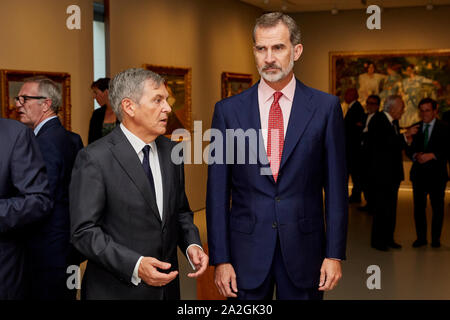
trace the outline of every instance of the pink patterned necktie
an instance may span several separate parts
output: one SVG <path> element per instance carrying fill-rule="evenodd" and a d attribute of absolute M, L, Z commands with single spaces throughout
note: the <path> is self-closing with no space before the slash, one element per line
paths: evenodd
<path fill-rule="evenodd" d="M 279 104 L 279 100 L 283 94 L 280 92 L 274 92 L 274 100 L 272 104 L 269 112 L 268 129 L 267 152 L 270 163 L 270 166 L 275 182 L 277 182 L 278 174 L 281 161 L 282 154 L 284 141 L 284 131 L 283 116 L 281 108 Z"/>

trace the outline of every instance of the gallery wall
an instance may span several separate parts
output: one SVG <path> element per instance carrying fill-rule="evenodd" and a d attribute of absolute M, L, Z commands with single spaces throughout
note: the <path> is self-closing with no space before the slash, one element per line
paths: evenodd
<path fill-rule="evenodd" d="M 0 69 L 6 69 L 36 71 L 68 72 L 71 76 L 72 130 L 82 135 L 83 141 L 87 144 L 88 123 L 93 107 L 92 94 L 90 88 L 93 73 L 92 32 L 93 6 L 91 0 L 22 0 L 18 1 L 8 0 L 1 0 L 0 5 Z M 74 4 L 79 6 L 81 10 L 81 30 L 69 30 L 66 26 L 66 21 L 69 16 L 66 12 L 67 7 Z"/>
<path fill-rule="evenodd" d="M 250 73 L 257 79 L 257 73 L 253 59 L 251 34 L 254 21 L 263 11 L 238 1 L 220 0 L 197 0 L 193 1 L 177 0 L 131 0 L 127 1 L 110 0 L 110 66 L 112 75 L 129 67 L 139 67 L 146 64 L 192 68 L 192 121 L 203 121 L 203 132 L 210 127 L 214 105 L 221 97 L 221 73 L 225 71 L 229 72 Z M 185 166 L 187 193 L 192 209 L 196 211 L 205 207 L 207 164 L 197 164 Z"/>
<path fill-rule="evenodd" d="M 405 8 L 388 8 L 383 10 L 381 14 L 381 30 L 369 30 L 366 26 L 366 21 L 369 15 L 363 10 L 340 11 L 337 15 L 333 15 L 329 12 L 316 12 L 296 14 L 291 15 L 301 27 L 304 50 L 300 62 L 295 67 L 295 74 L 308 85 L 329 92 L 329 68 L 328 55 L 330 51 L 370 51 L 419 49 L 450 49 L 450 32 L 450 6 L 437 6 L 432 10 L 427 10 L 423 7 Z"/>

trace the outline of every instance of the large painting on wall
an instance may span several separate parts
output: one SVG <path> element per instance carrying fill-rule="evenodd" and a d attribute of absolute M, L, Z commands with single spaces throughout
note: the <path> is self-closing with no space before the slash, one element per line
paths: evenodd
<path fill-rule="evenodd" d="M 70 85 L 70 74 L 66 73 L 53 72 L 37 71 L 2 70 L 0 70 L 0 99 L 1 115 L 3 118 L 18 119 L 18 115 L 16 111 L 14 98 L 17 96 L 25 79 L 37 76 L 44 76 L 49 78 L 57 83 L 61 90 L 62 96 L 62 104 L 58 115 L 62 123 L 67 130 L 71 130 L 71 108 Z"/>
<path fill-rule="evenodd" d="M 360 102 L 364 105 L 368 94 L 378 94 L 383 101 L 389 95 L 397 94 L 401 95 L 405 103 L 405 111 L 400 121 L 401 127 L 407 127 L 419 120 L 417 107 L 420 100 L 426 97 L 430 97 L 438 101 L 440 113 L 450 110 L 450 49 L 442 49 L 440 50 L 403 51 L 369 52 L 330 52 L 329 56 L 330 62 L 330 89 L 333 94 L 339 96 L 345 109 L 344 96 L 347 89 L 354 88 L 358 90 Z"/>
<path fill-rule="evenodd" d="M 172 109 L 167 126 L 166 136 L 170 136 L 174 130 L 181 128 L 188 130 L 190 132 L 192 131 L 191 108 L 191 68 L 170 67 L 145 64 L 142 66 L 146 69 L 157 73 L 163 77 L 169 94 L 168 102 Z"/>
<path fill-rule="evenodd" d="M 251 87 L 252 83 L 252 75 L 250 74 L 235 73 L 227 72 L 223 72 L 221 77 L 222 99 L 232 96 L 241 92 Z"/>

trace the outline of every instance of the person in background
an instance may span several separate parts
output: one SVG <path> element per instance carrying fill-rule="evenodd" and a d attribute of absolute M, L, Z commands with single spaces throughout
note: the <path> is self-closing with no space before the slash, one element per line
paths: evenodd
<path fill-rule="evenodd" d="M 450 137 L 449 126 L 444 122 L 437 119 L 438 109 L 436 101 L 430 98 L 424 98 L 418 103 L 419 115 L 422 120 L 419 124 L 418 134 L 413 137 L 413 141 L 407 150 L 407 154 L 413 161 L 410 173 L 410 179 L 413 185 L 414 211 L 414 215 L 417 237 L 413 244 L 415 248 L 423 246 L 427 244 L 427 222 L 426 213 L 427 197 L 429 195 L 432 209 L 431 246 L 436 248 L 440 247 L 440 238 L 442 229 L 444 214 L 444 209 L 445 191 L 448 178 L 447 166 L 447 162 L 449 155 L 449 145 Z"/>
<path fill-rule="evenodd" d="M 0 233 L 0 300 L 10 300 L 23 299 L 27 298 L 26 255 L 24 245 L 27 234 L 25 227 L 48 216 L 51 212 L 52 205 L 45 165 L 35 137 L 32 131 L 18 121 L 0 118 Z M 32 102 L 36 97 L 29 96 L 20 99 L 26 99 L 26 103 Z"/>
<path fill-rule="evenodd" d="M 378 111 L 380 107 L 381 101 L 380 97 L 376 95 L 370 95 L 366 101 L 366 109 L 367 113 L 365 114 L 364 127 L 361 137 L 361 184 L 364 195 L 366 201 L 366 205 L 358 208 L 361 211 L 367 211 L 371 213 L 370 189 L 369 186 L 369 170 L 368 165 L 370 161 L 368 151 L 368 129 L 370 122 L 373 117 Z"/>
<path fill-rule="evenodd" d="M 88 144 L 89 144 L 110 133 L 119 123 L 115 114 L 111 106 L 108 96 L 109 90 L 109 86 L 110 78 L 100 78 L 91 84 L 91 88 L 93 93 L 93 97 L 101 107 L 95 110 L 94 111 L 91 118 L 89 127 Z"/>
<path fill-rule="evenodd" d="M 400 249 L 401 245 L 394 241 L 394 234 L 396 222 L 396 215 L 398 191 L 401 182 L 404 178 L 402 151 L 412 140 L 412 135 L 417 132 L 417 126 L 409 128 L 405 134 L 401 134 L 398 122 L 405 110 L 405 105 L 400 95 L 394 95 L 388 97 L 384 103 L 384 110 L 374 114 L 368 127 L 368 144 L 370 200 L 373 204 L 373 221 L 371 239 L 371 246 L 376 249 L 382 251 L 388 251 L 389 248 Z"/>
<path fill-rule="evenodd" d="M 346 90 L 344 98 L 349 107 L 344 119 L 346 140 L 346 151 L 347 167 L 349 175 L 351 175 L 353 186 L 351 195 L 349 198 L 349 203 L 357 203 L 361 202 L 362 185 L 361 184 L 361 137 L 364 126 L 365 116 L 364 110 L 358 99 L 358 93 L 356 88 L 350 88 Z"/>
<path fill-rule="evenodd" d="M 69 187 L 73 165 L 78 151 L 83 148 L 81 137 L 77 134 L 66 130 L 62 125 L 57 115 L 62 101 L 61 91 L 55 82 L 45 77 L 35 77 L 26 79 L 19 92 L 16 102 L 16 108 L 19 115 L 19 121 L 33 129 L 46 166 L 51 196 L 54 206 L 50 216 L 43 220 L 29 226 L 29 239 L 27 245 L 30 279 L 30 298 L 34 300 L 66 300 L 75 299 L 77 290 L 68 290 L 66 283 L 68 266 L 81 263 L 81 258 L 70 243 Z"/>

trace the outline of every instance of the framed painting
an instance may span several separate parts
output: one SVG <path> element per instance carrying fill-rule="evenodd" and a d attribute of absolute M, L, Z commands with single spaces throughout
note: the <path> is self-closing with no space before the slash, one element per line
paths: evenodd
<path fill-rule="evenodd" d="M 192 132 L 192 128 L 191 93 L 192 72 L 191 68 L 170 67 L 145 64 L 144 63 L 143 68 L 154 72 L 160 75 L 165 79 L 165 83 L 169 94 L 168 102 L 172 109 L 172 111 L 169 116 L 167 127 L 166 136 L 170 136 L 174 130 L 182 128 Z"/>
<path fill-rule="evenodd" d="M 405 111 L 399 122 L 401 127 L 408 127 L 419 120 L 418 111 L 418 103 L 422 98 L 429 97 L 437 100 L 441 116 L 446 111 L 450 110 L 450 49 L 442 49 L 438 50 L 423 50 L 364 52 L 329 52 L 330 80 L 330 91 L 339 97 L 345 111 L 346 105 L 344 100 L 345 92 L 351 88 L 357 88 L 360 102 L 364 105 L 368 95 L 374 94 L 379 95 L 382 101 L 388 96 L 396 94 L 402 96 L 405 106 Z"/>
<path fill-rule="evenodd" d="M 14 98 L 17 96 L 25 79 L 37 76 L 44 76 L 49 78 L 57 83 L 61 90 L 62 96 L 62 103 L 58 115 L 63 125 L 67 130 L 71 130 L 71 98 L 70 94 L 71 82 L 70 74 L 66 73 L 53 72 L 37 71 L 2 70 L 0 70 L 0 98 L 1 116 L 4 118 L 19 119 L 16 111 Z"/>
<path fill-rule="evenodd" d="M 233 73 L 229 72 L 223 72 L 221 78 L 222 80 L 221 84 L 222 92 L 222 99 L 228 97 L 232 96 L 241 92 L 251 87 L 252 83 L 252 75 L 250 74 Z"/>

